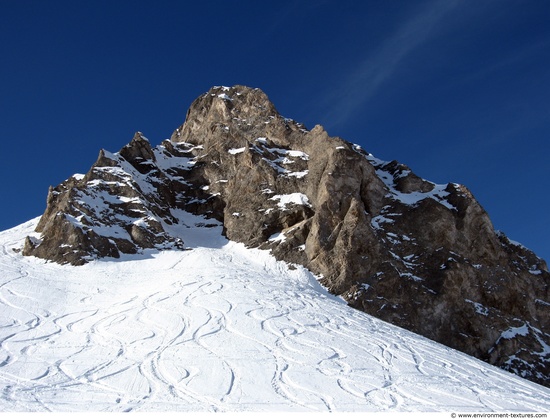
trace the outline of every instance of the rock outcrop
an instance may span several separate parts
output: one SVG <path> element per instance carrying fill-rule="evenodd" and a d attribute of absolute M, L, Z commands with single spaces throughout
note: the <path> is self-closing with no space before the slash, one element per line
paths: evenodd
<path fill-rule="evenodd" d="M 382 161 L 343 139 L 329 136 L 320 125 L 309 130 L 293 120 L 282 117 L 261 90 L 236 86 L 214 88 L 194 101 L 184 122 L 168 140 L 153 148 L 141 133 L 137 133 L 129 144 L 114 154 L 104 151 L 86 175 L 76 175 L 49 191 L 47 208 L 37 228 L 39 236 L 27 239 L 23 254 L 76 265 L 101 257 L 117 257 L 122 253 L 135 253 L 147 248 L 184 248 L 185 229 L 177 215 L 184 211 L 205 216 L 213 224 L 223 223 L 224 234 L 231 240 L 270 250 L 279 259 L 308 267 L 330 291 L 343 297 L 350 305 L 382 319 L 418 333 L 537 382 L 550 386 L 550 274 L 544 261 L 524 247 L 509 240 L 503 233 L 495 232 L 489 217 L 465 186 L 454 184 L 439 185 L 419 178 L 403 163 Z"/>

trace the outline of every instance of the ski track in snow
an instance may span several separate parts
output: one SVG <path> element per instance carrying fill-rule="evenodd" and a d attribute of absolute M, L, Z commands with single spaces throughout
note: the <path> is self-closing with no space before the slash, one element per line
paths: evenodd
<path fill-rule="evenodd" d="M 438 344 L 354 310 L 322 289 L 311 274 L 303 269 L 291 269 L 262 252 L 221 240 L 219 229 L 188 229 L 190 244 L 212 242 L 212 247 L 198 247 L 189 251 L 168 251 L 121 261 L 99 261 L 80 267 L 62 266 L 23 256 L 13 250 L 34 225 L 35 220 L 0 234 L 0 411 L 389 411 L 544 411 L 550 409 L 550 391 Z"/>

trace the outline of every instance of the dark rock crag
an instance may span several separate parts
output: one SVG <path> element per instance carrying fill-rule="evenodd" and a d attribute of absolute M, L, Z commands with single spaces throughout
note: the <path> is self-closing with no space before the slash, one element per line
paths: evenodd
<path fill-rule="evenodd" d="M 487 214 L 464 185 L 450 183 L 442 186 L 419 178 L 404 164 L 379 160 L 356 145 L 328 135 L 320 125 L 309 130 L 293 120 L 282 117 L 260 89 L 216 87 L 193 101 L 183 125 L 154 149 L 140 132 L 130 142 L 117 153 L 102 152 L 87 174 L 73 176 L 48 192 L 47 208 L 38 225 L 36 237 L 27 238 L 23 253 L 61 263 L 82 264 L 94 259 L 136 253 L 148 248 L 184 248 L 185 238 L 178 215 L 184 211 L 207 217 L 212 224 L 222 224 L 227 239 L 270 250 L 279 259 L 308 267 L 330 291 L 343 297 L 351 306 L 442 343 L 541 384 L 550 385 L 550 276 L 546 263 L 529 250 L 495 231 Z"/>

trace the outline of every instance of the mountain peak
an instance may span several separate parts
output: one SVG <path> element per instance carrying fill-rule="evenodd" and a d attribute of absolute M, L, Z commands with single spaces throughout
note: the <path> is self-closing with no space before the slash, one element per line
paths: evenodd
<path fill-rule="evenodd" d="M 286 137 L 286 130 L 305 130 L 302 125 L 280 115 L 266 94 L 260 89 L 238 85 L 231 87 L 219 86 L 211 88 L 208 92 L 198 97 L 191 105 L 187 113 L 185 122 L 173 133 L 171 140 L 175 142 L 183 142 L 196 144 L 209 138 L 213 138 L 217 141 L 229 142 L 236 146 L 243 143 L 245 138 L 269 137 L 273 139 L 281 139 Z"/>
<path fill-rule="evenodd" d="M 185 212 L 208 217 L 210 225 L 223 225 L 223 233 L 228 239 L 271 251 L 276 258 L 309 268 L 331 292 L 340 295 L 356 308 L 534 380 L 550 385 L 550 365 L 547 349 L 550 345 L 550 275 L 544 262 L 526 248 L 519 248 L 495 231 L 487 213 L 464 186 L 450 183 L 439 185 L 416 176 L 410 168 L 398 162 L 386 162 L 337 137 L 332 137 L 319 125 L 309 131 L 301 124 L 281 116 L 263 91 L 243 86 L 224 87 L 218 86 L 197 98 L 191 105 L 184 123 L 165 141 L 154 148 L 139 131 L 118 153 L 103 152 L 85 177 L 73 177 L 49 191 L 47 208 L 37 228 L 41 235 L 27 240 L 23 253 L 63 263 L 82 264 L 99 257 L 114 257 L 147 249 L 184 248 L 187 225 L 180 215 Z"/>

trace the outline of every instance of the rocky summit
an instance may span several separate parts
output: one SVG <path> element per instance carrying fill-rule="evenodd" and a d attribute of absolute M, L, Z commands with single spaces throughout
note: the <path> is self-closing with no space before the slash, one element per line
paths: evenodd
<path fill-rule="evenodd" d="M 97 258 L 139 253 L 146 249 L 186 249 L 182 217 L 184 211 L 208 217 L 207 225 L 222 225 L 227 239 L 270 250 L 278 259 L 308 267 L 332 293 L 342 296 L 351 306 L 544 385 L 550 386 L 550 275 L 546 263 L 529 250 L 495 231 L 489 217 L 467 188 L 458 184 L 434 184 L 415 175 L 410 168 L 396 161 L 382 161 L 352 143 L 329 135 L 319 124 L 310 130 L 296 121 L 281 116 L 263 91 L 242 86 L 213 88 L 192 103 L 184 123 L 169 138 L 154 148 L 139 131 L 117 154 L 103 151 L 86 175 L 75 175 L 49 190 L 46 209 L 33 236 L 27 239 L 22 253 L 61 263 L 80 265 Z"/>

